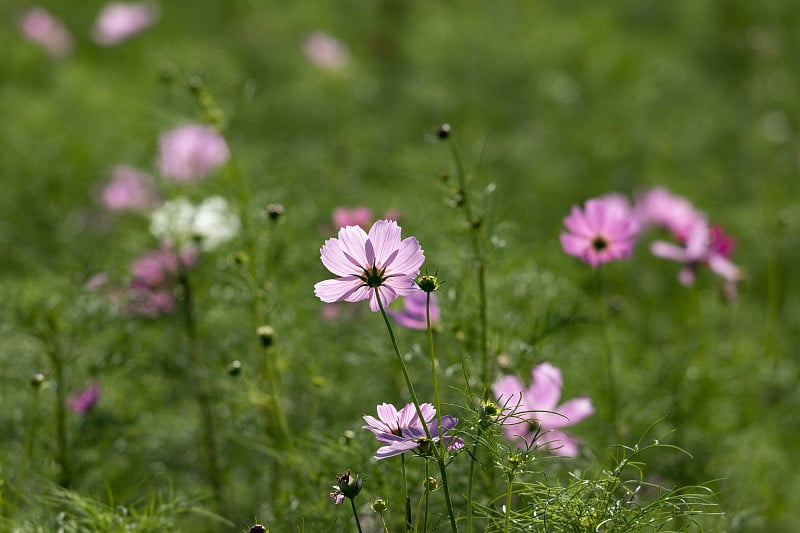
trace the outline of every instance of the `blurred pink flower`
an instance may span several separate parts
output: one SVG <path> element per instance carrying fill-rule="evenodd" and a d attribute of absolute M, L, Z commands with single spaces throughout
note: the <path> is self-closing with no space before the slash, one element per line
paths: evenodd
<path fill-rule="evenodd" d="M 162 134 L 159 139 L 159 168 L 162 175 L 182 182 L 199 180 L 205 177 L 214 169 L 227 162 L 230 156 L 230 151 L 224 137 L 212 127 L 198 124 L 189 124 L 174 129 Z"/>
<path fill-rule="evenodd" d="M 321 260 L 328 270 L 340 277 L 319 282 L 315 286 L 315 295 L 327 303 L 346 301 L 353 302 L 369 299 L 372 312 L 379 311 L 378 293 L 382 304 L 385 308 L 399 296 L 406 295 L 418 290 L 414 281 L 424 260 L 424 254 L 416 238 L 411 237 L 401 240 L 401 228 L 393 221 L 379 220 L 373 224 L 368 234 L 359 226 L 347 226 L 339 230 L 338 238 L 328 239 L 321 249 Z"/>
<path fill-rule="evenodd" d="M 96 19 L 92 33 L 92 37 L 95 42 L 101 45 L 109 46 L 118 44 L 145 30 L 154 24 L 158 17 L 158 9 L 156 5 L 145 2 L 112 2 L 103 7 Z"/>
<path fill-rule="evenodd" d="M 563 384 L 561 370 L 546 362 L 532 368 L 532 385 L 526 389 L 522 381 L 514 375 L 503 376 L 493 387 L 494 393 L 503 407 L 503 429 L 508 439 L 517 441 L 520 448 L 531 447 L 536 444 L 546 446 L 554 453 L 561 456 L 574 457 L 579 452 L 576 438 L 560 431 L 560 428 L 575 424 L 594 413 L 594 409 L 588 397 L 575 398 L 558 405 Z"/>
<path fill-rule="evenodd" d="M 318 31 L 310 34 L 304 42 L 303 49 L 306 56 L 310 61 L 318 66 L 331 70 L 339 70 L 345 67 L 349 61 L 350 55 L 345 45 L 335 37 L 327 33 Z"/>
<path fill-rule="evenodd" d="M 352 208 L 340 207 L 333 210 L 333 222 L 337 229 L 349 226 L 359 226 L 365 229 L 372 224 L 373 217 L 372 210 L 367 207 L 358 207 Z"/>
<path fill-rule="evenodd" d="M 741 274 L 738 268 L 729 260 L 734 247 L 733 240 L 722 232 L 718 226 L 709 227 L 704 218 L 698 218 L 691 226 L 687 228 L 685 240 L 680 239 L 680 245 L 662 241 L 654 241 L 651 246 L 651 252 L 658 257 L 681 262 L 683 266 L 679 273 L 679 281 L 686 286 L 690 286 L 694 284 L 698 267 L 704 265 L 722 277 L 729 284 L 728 291 L 735 293 L 735 284 L 741 280 Z"/>
<path fill-rule="evenodd" d="M 421 290 L 410 293 L 403 298 L 403 309 L 398 311 L 390 310 L 389 314 L 399 325 L 410 329 L 427 330 L 427 318 L 426 314 L 427 302 L 427 293 Z M 434 294 L 430 293 L 431 298 L 430 303 L 430 314 L 431 326 L 435 327 L 440 318 L 440 310 Z"/>
<path fill-rule="evenodd" d="M 126 210 L 131 211 L 148 211 L 161 204 L 161 199 L 150 175 L 135 168 L 127 165 L 118 165 L 113 168 L 111 181 L 105 186 L 102 192 L 102 202 L 105 207 L 111 210 L 120 211 Z"/>
<path fill-rule="evenodd" d="M 72 395 L 65 398 L 65 404 L 76 413 L 80 414 L 84 414 L 90 410 L 95 406 L 99 399 L 102 391 L 99 382 L 93 382 L 85 388 Z"/>
<path fill-rule="evenodd" d="M 19 24 L 22 32 L 25 37 L 43 47 L 52 57 L 63 58 L 69 56 L 73 49 L 73 40 L 71 34 L 61 22 L 42 7 L 35 6 L 29 9 L 23 14 Z"/>
<path fill-rule="evenodd" d="M 666 228 L 678 238 L 685 239 L 689 230 L 698 219 L 704 218 L 703 214 L 695 209 L 687 199 L 673 194 L 664 187 L 655 187 L 638 196 L 635 203 L 634 212 L 637 219 L 643 226 L 650 225 Z"/>
<path fill-rule="evenodd" d="M 560 238 L 563 249 L 567 254 L 575 256 L 595 268 L 606 262 L 631 256 L 640 225 L 634 217 L 627 201 L 621 194 L 610 194 L 605 196 L 586 201 L 584 211 L 574 205 L 570 215 L 563 220 L 569 232 L 562 232 Z"/>
<path fill-rule="evenodd" d="M 84 285 L 84 288 L 90 291 L 96 291 L 104 287 L 108 283 L 109 279 L 107 272 L 98 272 L 89 278 Z"/>
<path fill-rule="evenodd" d="M 177 282 L 182 267 L 190 267 L 196 263 L 197 257 L 196 249 L 187 249 L 177 254 L 170 244 L 163 244 L 159 249 L 150 251 L 132 262 L 130 266 L 130 271 L 132 278 L 127 292 L 128 312 L 134 315 L 152 317 L 175 311 L 176 303 L 173 291 Z"/>

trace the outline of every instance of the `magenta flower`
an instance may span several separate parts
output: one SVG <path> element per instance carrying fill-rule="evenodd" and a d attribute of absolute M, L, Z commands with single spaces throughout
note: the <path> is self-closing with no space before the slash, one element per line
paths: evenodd
<path fill-rule="evenodd" d="M 382 459 L 403 453 L 420 447 L 429 442 L 425 430 L 413 404 L 409 404 L 398 411 L 393 405 L 385 403 L 377 406 L 378 419 L 365 414 L 363 418 L 367 424 L 362 428 L 372 431 L 378 441 L 388 445 L 380 448 L 376 451 L 375 459 Z M 439 442 L 439 430 L 435 407 L 428 403 L 422 403 L 420 409 L 431 436 L 430 442 Z M 458 437 L 446 436 L 443 443 L 451 450 L 461 449 L 464 445 L 463 440 Z M 442 416 L 442 435 L 457 425 L 458 419 L 451 416 Z"/>
<path fill-rule="evenodd" d="M 85 414 L 95 406 L 99 399 L 101 394 L 101 388 L 98 382 L 92 382 L 90 385 L 74 394 L 65 398 L 65 404 L 76 413 L 81 414 Z"/>
<path fill-rule="evenodd" d="M 427 293 L 420 290 L 408 294 L 403 300 L 404 308 L 398 311 L 390 310 L 389 314 L 399 325 L 410 329 L 427 330 L 427 319 L 426 315 L 427 301 Z M 430 318 L 432 327 L 440 320 L 440 310 L 437 304 L 435 295 L 431 292 L 430 307 Z"/>
<path fill-rule="evenodd" d="M 204 178 L 214 169 L 227 162 L 230 156 L 230 151 L 224 138 L 212 127 L 194 124 L 188 124 L 164 133 L 159 137 L 159 167 L 161 174 L 180 182 L 195 181 Z"/>
<path fill-rule="evenodd" d="M 340 277 L 315 283 L 315 295 L 326 303 L 346 301 L 353 302 L 369 299 L 371 311 L 375 312 L 380 309 L 378 297 L 383 306 L 387 306 L 399 296 L 406 295 L 418 290 L 413 283 L 424 260 L 424 254 L 416 238 L 411 237 L 401 240 L 401 228 L 393 221 L 379 220 L 373 224 L 368 234 L 361 227 L 349 226 L 339 230 L 338 238 L 328 239 L 321 249 L 321 259 L 326 269 Z"/>
<path fill-rule="evenodd" d="M 118 165 L 113 168 L 111 181 L 104 187 L 101 197 L 103 205 L 110 210 L 119 211 L 148 211 L 160 205 L 162 201 L 150 176 L 146 173 L 127 165 Z"/>
<path fill-rule="evenodd" d="M 514 375 L 503 376 L 493 387 L 494 394 L 504 407 L 503 414 L 504 419 L 503 428 L 507 438 L 511 440 L 517 440 L 520 447 L 524 448 L 539 445 L 547 446 L 553 453 L 561 456 L 572 457 L 578 454 L 577 438 L 561 432 L 560 428 L 577 423 L 594 413 L 594 409 L 588 397 L 578 397 L 558 405 L 563 384 L 561 370 L 546 362 L 532 368 L 533 383 L 526 389 L 522 381 Z"/>
<path fill-rule="evenodd" d="M 158 17 L 158 10 L 156 5 L 144 2 L 113 2 L 108 4 L 100 11 L 94 25 L 92 37 L 95 42 L 101 45 L 108 46 L 116 45 L 145 30 L 154 24 Z"/>
<path fill-rule="evenodd" d="M 679 245 L 663 241 L 654 241 L 651 246 L 651 252 L 658 257 L 681 262 L 683 266 L 679 273 L 679 281 L 685 286 L 690 286 L 694 284 L 697 268 L 704 264 L 711 270 L 722 277 L 728 284 L 728 291 L 734 294 L 736 283 L 741 280 L 741 274 L 738 268 L 729 260 L 734 246 L 733 240 L 722 232 L 721 228 L 715 226 L 710 228 L 704 218 L 698 218 L 691 227 L 687 228 L 685 240 Z"/>
<path fill-rule="evenodd" d="M 687 199 L 673 194 L 664 187 L 654 187 L 638 197 L 634 207 L 634 212 L 637 219 L 643 226 L 652 225 L 668 229 L 676 238 L 685 239 L 690 229 L 698 219 L 704 218 L 703 214 L 695 209 Z"/>
<path fill-rule="evenodd" d="M 29 9 L 23 14 L 19 24 L 22 34 L 29 40 L 43 47 L 52 57 L 61 58 L 69 56 L 73 49 L 73 40 L 70 33 L 60 20 L 55 17 L 43 8 L 37 6 Z"/>
<path fill-rule="evenodd" d="M 340 70 L 346 66 L 349 60 L 349 53 L 346 46 L 339 40 L 335 37 L 327 33 L 318 31 L 309 35 L 303 46 L 303 50 L 307 58 L 313 63 L 323 68 L 334 71 Z"/>
<path fill-rule="evenodd" d="M 629 257 L 634 247 L 639 227 L 638 223 L 633 215 L 626 199 L 619 194 L 612 194 L 586 201 L 584 211 L 574 205 L 570 215 L 563 220 L 569 232 L 562 232 L 560 238 L 563 249 L 567 254 L 576 256 L 596 269 L 600 264 L 614 260 Z"/>
<path fill-rule="evenodd" d="M 359 226 L 365 229 L 372 224 L 373 216 L 372 210 L 367 207 L 360 207 L 350 208 L 340 207 L 335 209 L 332 216 L 334 224 L 337 229 L 349 226 Z"/>

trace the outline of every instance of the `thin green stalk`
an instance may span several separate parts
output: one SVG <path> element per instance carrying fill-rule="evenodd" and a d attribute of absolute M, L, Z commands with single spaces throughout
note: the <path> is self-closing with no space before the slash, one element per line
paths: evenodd
<path fill-rule="evenodd" d="M 474 477 L 474 471 L 476 462 L 476 456 L 478 445 L 482 432 L 482 428 L 479 428 L 478 434 L 476 435 L 476 439 L 470 454 L 471 459 L 469 469 L 467 495 L 467 532 L 472 533 L 473 529 L 473 499 Z"/>
<path fill-rule="evenodd" d="M 57 347 L 53 345 L 48 348 L 48 356 L 54 368 L 55 394 L 55 405 L 57 437 L 57 450 L 56 459 L 60 469 L 58 480 L 59 485 L 68 488 L 71 484 L 71 468 L 69 454 L 69 446 L 66 425 L 65 390 L 63 361 Z"/>
<path fill-rule="evenodd" d="M 429 350 L 431 361 L 432 380 L 434 397 L 434 404 L 436 411 L 439 432 L 440 442 L 442 442 L 442 435 L 443 431 L 441 423 L 441 410 L 436 366 L 435 345 L 434 347 L 433 333 L 430 315 L 431 292 L 426 292 L 426 321 L 429 343 Z"/>
<path fill-rule="evenodd" d="M 355 504 L 353 498 L 349 498 L 351 502 L 351 505 L 353 513 L 359 533 L 362 533 L 362 528 L 361 528 L 359 519 Z"/>
<path fill-rule="evenodd" d="M 18 480 L 13 506 L 14 511 L 18 508 L 21 491 L 20 489 L 23 478 L 24 479 L 27 467 L 32 457 L 33 446 L 35 439 L 36 430 L 39 424 L 39 414 L 40 396 L 39 392 L 40 388 L 40 383 L 34 386 L 34 395 L 29 414 L 29 422 L 26 431 L 25 445 L 19 471 L 17 476 Z"/>
<path fill-rule="evenodd" d="M 490 380 L 493 370 L 489 355 L 488 336 L 488 322 L 486 280 L 486 266 L 483 248 L 485 241 L 485 228 L 482 220 L 474 214 L 468 188 L 466 175 L 457 145 L 454 141 L 450 140 L 449 144 L 452 156 L 457 169 L 458 183 L 460 198 L 460 205 L 470 229 L 473 258 L 477 273 L 479 296 L 479 336 L 481 359 L 481 374 L 484 398 L 488 396 L 490 389 Z"/>
<path fill-rule="evenodd" d="M 505 507 L 505 515 L 504 532 L 509 533 L 511 513 L 511 505 L 513 481 L 513 476 L 510 476 L 507 487 Z"/>
<path fill-rule="evenodd" d="M 603 324 L 603 340 L 606 359 L 606 365 L 610 415 L 614 429 L 616 438 L 618 442 L 622 442 L 622 433 L 618 416 L 618 403 L 616 383 L 616 376 L 614 368 L 614 360 L 610 337 L 609 326 L 608 301 L 605 285 L 603 281 L 602 273 L 600 268 L 597 269 L 597 278 L 601 296 L 601 317 Z"/>
<path fill-rule="evenodd" d="M 405 519 L 406 531 L 411 531 L 412 527 L 411 504 L 409 494 L 408 496 L 407 478 L 405 462 L 405 453 L 401 453 L 401 461 L 402 479 L 404 503 Z"/>
<path fill-rule="evenodd" d="M 220 472 L 216 442 L 215 427 L 208 384 L 208 376 L 207 367 L 201 353 L 201 345 L 198 337 L 195 318 L 192 286 L 187 272 L 182 271 L 179 277 L 179 283 L 183 291 L 182 306 L 185 331 L 188 343 L 188 351 L 192 384 L 200 416 L 201 439 L 205 453 L 206 465 L 206 471 L 218 512 L 222 512 L 222 477 Z"/>
<path fill-rule="evenodd" d="M 394 350 L 400 364 L 402 373 L 408 389 L 411 398 L 428 440 L 432 440 L 430 431 L 421 410 L 419 402 L 415 392 L 404 360 L 400 351 L 390 322 L 382 301 L 379 291 L 375 288 L 376 299 L 385 323 L 387 327 Z M 444 458 L 446 450 L 441 439 L 439 440 L 441 448 L 434 446 L 433 448 L 440 470 L 445 497 L 452 530 L 455 533 L 457 532 L 457 526 L 448 487 Z"/>
<path fill-rule="evenodd" d="M 423 532 L 427 533 L 428 524 L 429 508 L 429 498 L 430 490 L 428 486 L 429 470 L 429 465 L 427 459 L 425 462 L 425 484 L 426 482 L 424 497 L 424 511 L 423 528 Z"/>

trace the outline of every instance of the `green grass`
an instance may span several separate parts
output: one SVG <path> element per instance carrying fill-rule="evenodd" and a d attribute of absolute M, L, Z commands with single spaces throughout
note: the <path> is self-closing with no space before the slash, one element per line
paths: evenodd
<path fill-rule="evenodd" d="M 34 531 L 66 512 L 79 530 L 88 515 L 102 532 L 126 526 L 114 516 L 119 502 L 148 524 L 156 501 L 180 502 L 164 511 L 175 525 L 142 525 L 137 531 L 197 526 L 196 506 L 221 514 L 239 532 L 258 519 L 280 531 L 352 530 L 348 506 L 336 509 L 324 499 L 338 473 L 350 468 L 366 476 L 363 500 L 389 496 L 393 528 L 399 518 L 397 462 L 370 460 L 377 445 L 360 420 L 380 402 L 406 404 L 406 391 L 380 318 L 358 303 L 346 319 L 323 321 L 312 284 L 327 277 L 318 249 L 328 237 L 334 207 L 368 205 L 376 215 L 398 209 L 404 235 L 416 235 L 426 252 L 426 266 L 447 281 L 440 294 L 443 321 L 436 340 L 445 400 L 465 420 L 462 363 L 478 377 L 476 275 L 470 264 L 469 235 L 442 174 L 455 175 L 448 147 L 434 138 L 440 122 L 451 123 L 474 191 L 494 190 L 483 199 L 488 235 L 489 344 L 493 355 L 506 355 L 512 371 L 525 377 L 534 363 L 549 360 L 565 373 L 564 399 L 587 393 L 599 412 L 571 429 L 583 442 L 581 458 L 538 466 L 555 488 L 569 482 L 568 472 L 603 473 L 613 444 L 633 445 L 656 420 L 657 432 L 692 455 L 660 451 L 647 456 L 647 475 L 684 488 L 710 482 L 726 521 L 710 518 L 706 529 L 733 531 L 794 531 L 800 505 L 796 452 L 800 447 L 800 367 L 794 355 L 800 333 L 800 241 L 798 24 L 800 15 L 792 2 L 711 1 L 533 2 L 227 2 L 163 3 L 157 26 L 116 48 L 98 48 L 87 36 L 102 1 L 45 3 L 76 35 L 76 54 L 64 61 L 53 60 L 19 35 L 14 21 L 27 4 L 13 0 L 0 6 L 0 118 L 0 247 L 2 333 L 0 349 L 0 513 L 10 530 Z M 179 315 L 135 320 L 112 313 L 104 299 L 81 288 L 90 275 L 105 270 L 115 284 L 125 283 L 129 261 L 156 244 L 144 216 L 107 214 L 95 199 L 113 165 L 125 162 L 153 172 L 159 132 L 198 118 L 202 112 L 187 85 L 190 76 L 200 76 L 228 120 L 227 137 L 246 182 L 259 262 L 268 263 L 265 320 L 276 329 L 275 346 L 268 351 L 277 369 L 293 445 L 277 443 L 251 321 L 246 269 L 232 259 L 246 244 L 240 239 L 203 258 L 194 273 L 198 329 L 208 370 L 224 483 L 225 505 L 216 508 L 205 476 L 191 373 Z M 677 266 L 649 256 L 647 235 L 632 259 L 603 267 L 604 282 L 614 309 L 607 326 L 616 365 L 623 442 L 617 442 L 607 409 L 605 356 L 598 281 L 589 267 L 562 253 L 557 237 L 571 205 L 613 190 L 630 195 L 659 183 L 686 197 L 738 240 L 734 258 L 747 274 L 735 303 L 723 301 L 719 280 L 705 270 L 692 290 L 676 283 Z M 45 353 L 55 345 L 62 356 L 67 394 L 96 377 L 104 386 L 100 403 L 88 416 L 67 415 L 72 492 L 50 492 L 58 478 L 54 370 Z M 347 43 L 353 60 L 343 72 L 327 72 L 309 63 L 302 54 L 303 38 L 321 28 Z M 427 340 L 423 332 L 397 331 L 421 399 L 431 396 Z M 239 190 L 225 170 L 199 184 L 163 189 L 195 199 L 219 193 L 236 205 Z M 466 455 L 452 469 L 457 498 L 465 489 Z M 262 214 L 267 203 L 281 203 L 287 213 L 274 225 Z M 502 476 L 490 468 L 481 473 L 481 484 L 503 489 Z M 244 364 L 240 376 L 227 373 L 234 359 Z M 37 390 L 29 382 L 37 371 L 47 378 Z M 224 531 L 226 522 L 212 521 L 206 529 Z M 532 475 L 526 486 L 546 481 Z"/>

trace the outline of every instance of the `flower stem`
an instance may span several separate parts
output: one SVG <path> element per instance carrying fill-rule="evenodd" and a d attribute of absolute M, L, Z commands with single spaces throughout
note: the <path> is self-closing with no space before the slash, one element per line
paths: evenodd
<path fill-rule="evenodd" d="M 362 533 L 362 529 L 360 525 L 359 519 L 355 504 L 353 498 L 349 498 L 351 502 L 351 505 L 355 520 L 357 528 L 359 532 L 360 533 Z"/>
<path fill-rule="evenodd" d="M 505 507 L 505 516 L 504 533 L 509 533 L 511 512 L 512 486 L 513 488 L 513 476 L 510 475 L 507 487 Z"/>
<path fill-rule="evenodd" d="M 606 358 L 606 365 L 610 414 L 616 438 L 618 442 L 622 442 L 622 432 L 618 415 L 618 403 L 613 351 L 611 344 L 609 326 L 609 305 L 606 288 L 603 279 L 601 270 L 599 267 L 596 271 L 601 298 L 601 317 L 603 324 L 603 341 Z"/>
<path fill-rule="evenodd" d="M 411 531 L 412 527 L 411 504 L 409 494 L 408 496 L 407 477 L 405 463 L 405 456 L 404 452 L 401 456 L 401 463 L 402 475 L 403 491 L 404 503 L 405 519 L 406 531 Z"/>
<path fill-rule="evenodd" d="M 195 316 L 192 286 L 187 272 L 182 270 L 178 280 L 183 292 L 182 305 L 185 332 L 187 337 L 191 379 L 200 416 L 200 426 L 206 462 L 206 471 L 218 512 L 222 510 L 222 477 L 220 471 L 216 444 L 215 427 L 210 395 L 208 388 L 208 374 L 206 365 L 201 353 L 201 345 L 198 337 Z"/>
<path fill-rule="evenodd" d="M 71 484 L 71 468 L 69 456 L 69 446 L 66 425 L 66 420 L 64 370 L 62 355 L 58 349 L 56 339 L 52 339 L 46 353 L 52 364 L 54 370 L 55 394 L 55 405 L 57 440 L 57 446 L 56 459 L 60 470 L 58 476 L 58 484 L 68 488 Z"/>
<path fill-rule="evenodd" d="M 429 507 L 429 497 L 430 491 L 427 485 L 428 481 L 429 473 L 429 465 L 427 459 L 425 462 L 425 474 L 426 486 L 424 496 L 424 511 L 423 528 L 423 532 L 427 532 L 428 525 Z"/>
<path fill-rule="evenodd" d="M 473 263 L 476 269 L 479 295 L 479 336 L 481 360 L 481 375 L 484 398 L 488 398 L 490 391 L 490 382 L 493 371 L 489 355 L 487 298 L 486 283 L 486 264 L 484 251 L 485 237 L 485 226 L 482 219 L 473 212 L 472 204 L 467 184 L 467 178 L 457 145 L 451 138 L 449 144 L 451 152 L 457 171 L 458 182 L 459 204 L 462 209 L 470 231 L 473 259 Z"/>
<path fill-rule="evenodd" d="M 432 326 L 430 316 L 431 292 L 426 292 L 426 320 L 429 343 L 429 350 L 431 361 L 431 368 L 434 399 L 434 404 L 436 411 L 440 441 L 443 442 L 442 437 L 443 431 L 441 421 L 441 410 L 436 367 L 436 360 Z"/>
<path fill-rule="evenodd" d="M 422 426 L 428 440 L 432 440 L 430 431 L 421 410 L 420 404 L 415 392 L 404 360 L 398 346 L 392 327 L 385 309 L 379 292 L 376 287 L 375 293 L 378 304 L 385 323 L 387 327 L 394 350 L 400 364 L 404 379 L 406 383 L 409 393 Z M 442 478 L 442 482 L 449 516 L 453 533 L 457 533 L 457 526 L 448 487 L 444 457 L 446 450 L 441 439 L 439 441 L 441 447 L 433 447 Z"/>

